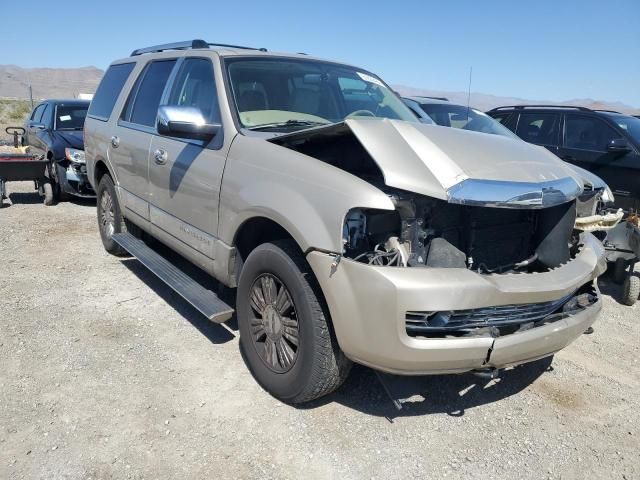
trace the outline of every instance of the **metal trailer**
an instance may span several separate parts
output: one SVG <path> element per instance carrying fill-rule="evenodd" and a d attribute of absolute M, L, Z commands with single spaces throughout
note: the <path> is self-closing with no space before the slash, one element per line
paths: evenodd
<path fill-rule="evenodd" d="M 45 205 L 52 205 L 54 200 L 52 187 L 47 175 L 50 161 L 43 157 L 26 153 L 20 148 L 18 136 L 24 134 L 24 130 L 20 127 L 9 127 L 4 131 L 14 137 L 14 144 L 11 152 L 0 151 L 0 207 L 2 207 L 6 194 L 6 183 L 13 181 L 33 181 L 35 188 L 44 199 Z"/>
<path fill-rule="evenodd" d="M 638 300 L 640 293 L 640 276 L 634 272 L 634 268 L 640 257 L 640 217 L 631 214 L 626 220 L 621 222 L 615 227 L 608 231 L 606 236 L 603 241 L 606 252 L 607 261 L 614 263 L 613 272 L 613 281 L 619 284 L 623 284 L 623 293 L 622 302 L 627 305 L 631 306 Z"/>

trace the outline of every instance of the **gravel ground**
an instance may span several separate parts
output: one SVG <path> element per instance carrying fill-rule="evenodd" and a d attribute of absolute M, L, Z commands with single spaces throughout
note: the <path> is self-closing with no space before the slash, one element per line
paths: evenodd
<path fill-rule="evenodd" d="M 373 371 L 358 366 L 340 391 L 314 404 L 296 408 L 280 403 L 263 391 L 250 376 L 239 353 L 237 336 L 207 321 L 132 259 L 119 259 L 104 253 L 97 233 L 94 204 L 73 202 L 45 208 L 29 183 L 9 184 L 10 200 L 0 212 L 0 479 L 37 478 L 150 478 L 167 479 L 208 478 L 382 478 L 640 478 L 640 337 L 639 304 L 632 308 L 618 304 L 619 288 L 603 278 L 604 311 L 592 335 L 584 335 L 550 361 L 542 361 L 505 372 L 499 381 L 485 381 L 470 375 L 419 378 L 401 387 L 413 396 L 402 412 L 395 411 Z"/>

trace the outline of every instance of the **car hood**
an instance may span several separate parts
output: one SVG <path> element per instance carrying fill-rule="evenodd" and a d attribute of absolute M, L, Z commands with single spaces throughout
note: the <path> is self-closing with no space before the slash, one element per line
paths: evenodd
<path fill-rule="evenodd" d="M 572 200 L 583 191 L 582 176 L 544 148 L 529 144 L 519 139 L 427 124 L 385 119 L 349 119 L 344 122 L 297 132 L 270 140 L 276 143 L 294 142 L 311 136 L 320 135 L 330 141 L 331 134 L 354 134 L 379 167 L 388 186 L 445 200 L 452 203 L 510 208 L 542 208 Z"/>
<path fill-rule="evenodd" d="M 84 148 L 83 135 L 83 131 L 77 131 L 55 131 L 53 132 L 56 142 L 58 142 L 62 148 L 73 148 L 83 150 Z"/>

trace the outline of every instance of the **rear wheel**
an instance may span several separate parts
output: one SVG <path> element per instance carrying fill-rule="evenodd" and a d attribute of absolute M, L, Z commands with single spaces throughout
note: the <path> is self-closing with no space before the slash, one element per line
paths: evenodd
<path fill-rule="evenodd" d="M 240 276 L 236 301 L 241 348 L 248 366 L 256 380 L 270 393 L 281 400 L 292 403 L 303 403 L 330 393 L 342 384 L 349 372 L 351 363 L 341 351 L 330 327 L 329 315 L 320 289 L 310 268 L 296 244 L 291 241 L 278 241 L 261 245 L 251 252 L 243 266 Z"/>
<path fill-rule="evenodd" d="M 100 234 L 103 245 L 106 251 L 114 255 L 121 256 L 126 255 L 126 251 L 119 245 L 112 238 L 115 233 L 119 233 L 127 231 L 118 201 L 113 181 L 109 175 L 104 175 L 99 183 L 97 191 L 97 215 Z"/>
<path fill-rule="evenodd" d="M 624 282 L 623 289 L 623 293 L 622 302 L 626 305 L 631 306 L 635 304 L 638 299 L 640 295 L 640 277 L 633 273 L 628 275 Z"/>
<path fill-rule="evenodd" d="M 43 183 L 42 188 L 43 186 L 44 200 L 44 205 L 49 206 L 54 205 L 55 203 L 55 199 L 52 184 L 48 181 Z"/>

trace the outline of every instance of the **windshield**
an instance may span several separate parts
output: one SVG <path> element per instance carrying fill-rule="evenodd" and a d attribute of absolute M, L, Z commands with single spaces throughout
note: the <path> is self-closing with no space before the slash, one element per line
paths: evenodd
<path fill-rule="evenodd" d="M 418 121 L 397 95 L 378 78 L 363 70 L 319 61 L 282 58 L 227 59 L 226 64 L 235 106 L 242 126 L 252 130 L 275 131 L 290 131 L 343 121 L 347 118 L 362 117 L 399 119 L 414 122 Z"/>
<path fill-rule="evenodd" d="M 629 116 L 617 114 L 610 114 L 609 116 L 617 123 L 619 127 L 623 129 L 635 142 L 640 143 L 640 118 Z"/>
<path fill-rule="evenodd" d="M 83 128 L 88 108 L 88 105 L 58 105 L 56 109 L 55 124 L 55 130 L 82 130 Z"/>
<path fill-rule="evenodd" d="M 513 138 L 518 138 L 515 134 L 495 120 L 487 115 L 477 110 L 461 105 L 444 103 L 440 104 L 421 104 L 420 106 L 436 124 L 443 126 L 452 127 L 484 133 L 494 134 L 506 136 Z"/>

